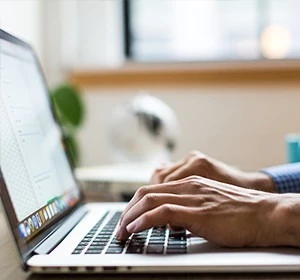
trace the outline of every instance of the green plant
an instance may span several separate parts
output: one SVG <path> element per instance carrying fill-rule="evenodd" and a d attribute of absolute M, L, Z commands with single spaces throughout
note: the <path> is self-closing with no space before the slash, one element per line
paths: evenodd
<path fill-rule="evenodd" d="M 51 97 L 58 120 L 62 127 L 64 142 L 65 145 L 70 158 L 71 163 L 73 167 L 78 166 L 80 159 L 80 150 L 76 135 L 77 132 L 84 120 L 85 112 L 84 104 L 79 90 L 72 85 L 68 84 L 62 84 L 52 90 Z"/>

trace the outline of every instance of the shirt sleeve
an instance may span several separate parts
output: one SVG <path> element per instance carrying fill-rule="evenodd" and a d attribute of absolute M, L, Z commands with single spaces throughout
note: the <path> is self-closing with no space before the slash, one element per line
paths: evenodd
<path fill-rule="evenodd" d="M 290 163 L 292 164 L 288 164 L 277 166 L 272 167 L 262 170 L 262 172 L 268 175 L 272 178 L 275 183 L 278 192 L 281 193 L 300 193 L 300 163 Z"/>

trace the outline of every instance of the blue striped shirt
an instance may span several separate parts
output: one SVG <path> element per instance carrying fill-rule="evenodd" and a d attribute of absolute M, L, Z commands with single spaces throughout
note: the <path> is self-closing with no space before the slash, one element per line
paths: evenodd
<path fill-rule="evenodd" d="M 288 164 L 277 166 L 272 167 L 262 170 L 263 173 L 265 173 L 270 176 L 273 180 L 279 193 L 300 193 L 300 163 L 290 163 L 292 164 Z"/>

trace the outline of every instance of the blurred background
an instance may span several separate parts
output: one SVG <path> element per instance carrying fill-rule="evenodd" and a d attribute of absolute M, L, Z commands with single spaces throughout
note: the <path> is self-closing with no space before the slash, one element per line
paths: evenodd
<path fill-rule="evenodd" d="M 85 166 L 105 164 L 112 161 L 109 133 L 112 113 L 118 105 L 129 100 L 141 91 L 147 92 L 169 105 L 176 115 L 180 132 L 173 159 L 178 159 L 191 150 L 196 149 L 221 160 L 249 171 L 286 162 L 285 139 L 286 134 L 300 131 L 300 16 L 300 0 L 124 0 L 0 0 L 0 27 L 31 43 L 35 48 L 40 59 L 50 88 L 54 88 L 66 81 L 78 87 L 86 109 L 85 121 L 77 134 L 81 152 L 80 165 Z"/>

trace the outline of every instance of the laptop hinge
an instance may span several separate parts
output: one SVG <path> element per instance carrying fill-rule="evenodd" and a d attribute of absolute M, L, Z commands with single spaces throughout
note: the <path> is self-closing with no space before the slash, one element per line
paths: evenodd
<path fill-rule="evenodd" d="M 81 207 L 77 210 L 66 219 L 58 229 L 40 244 L 34 251 L 35 254 L 47 254 L 53 250 L 65 237 L 80 221 L 87 213 L 88 211 L 85 207 Z"/>

